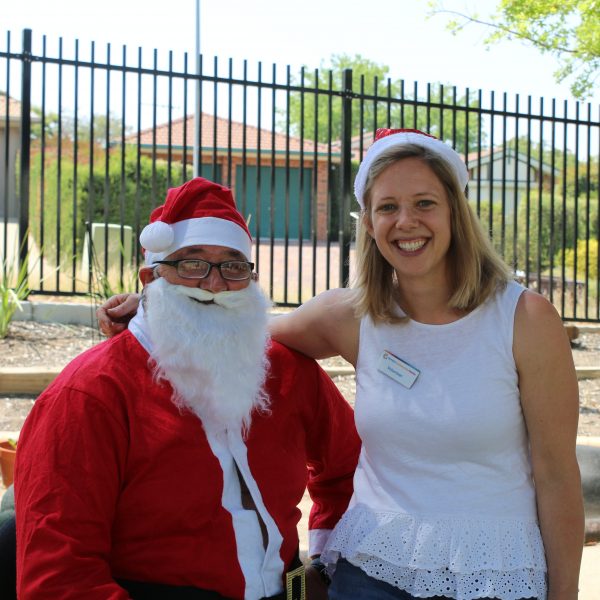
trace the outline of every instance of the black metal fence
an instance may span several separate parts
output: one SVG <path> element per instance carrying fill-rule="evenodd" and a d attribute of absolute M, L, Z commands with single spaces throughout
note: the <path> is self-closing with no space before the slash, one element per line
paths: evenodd
<path fill-rule="evenodd" d="M 103 294 L 135 288 L 140 256 L 136 240 L 152 208 L 163 202 L 167 188 L 181 183 L 197 173 L 230 186 L 257 242 L 254 259 L 265 289 L 278 304 L 296 305 L 326 288 L 344 285 L 353 274 L 352 180 L 356 168 L 377 127 L 403 127 L 423 129 L 448 142 L 465 155 L 470 171 L 469 197 L 501 253 L 524 283 L 548 295 L 566 320 L 600 320 L 600 282 L 598 271 L 600 114 L 597 106 L 485 92 L 441 85 L 369 80 L 345 70 L 342 74 L 305 69 L 295 74 L 287 67 L 200 61 L 200 69 L 188 55 L 159 57 L 157 51 L 99 48 L 93 43 L 83 49 L 76 40 L 67 51 L 61 38 L 52 46 L 45 36 L 35 43 L 27 29 L 18 44 L 8 32 L 0 57 L 0 219 L 1 251 L 5 267 L 15 255 L 30 262 L 32 290 L 42 294 Z"/>

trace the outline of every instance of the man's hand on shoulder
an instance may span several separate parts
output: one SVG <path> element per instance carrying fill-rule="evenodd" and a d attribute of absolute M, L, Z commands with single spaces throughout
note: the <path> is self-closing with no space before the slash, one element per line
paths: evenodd
<path fill-rule="evenodd" d="M 127 324 L 136 313 L 140 298 L 140 294 L 130 293 L 126 293 L 113 296 L 106 301 L 96 310 L 96 314 L 99 330 L 108 337 L 112 337 L 123 331 L 127 328 Z"/>

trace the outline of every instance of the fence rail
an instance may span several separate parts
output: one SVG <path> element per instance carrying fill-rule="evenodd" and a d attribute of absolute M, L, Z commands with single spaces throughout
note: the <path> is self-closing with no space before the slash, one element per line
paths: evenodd
<path fill-rule="evenodd" d="M 125 45 L 116 53 L 109 44 L 101 50 L 93 42 L 85 49 L 77 40 L 68 51 L 61 39 L 51 47 L 45 36 L 37 40 L 25 29 L 17 51 L 9 31 L 0 52 L 0 152 L 0 249 L 5 267 L 13 256 L 31 262 L 31 289 L 40 294 L 104 294 L 134 287 L 141 258 L 136 240 L 152 209 L 162 202 L 167 188 L 185 182 L 195 172 L 230 186 L 257 242 L 254 259 L 265 289 L 277 304 L 296 305 L 324 289 L 346 284 L 353 272 L 352 177 L 377 127 L 418 127 L 448 142 L 464 155 L 470 171 L 469 198 L 502 254 L 523 283 L 548 295 L 566 320 L 600 320 L 598 234 L 600 227 L 599 197 L 600 111 L 591 105 L 436 85 L 362 77 L 348 69 L 339 74 L 316 69 L 292 74 L 291 68 L 201 60 L 198 73 L 187 55 L 129 52 Z"/>

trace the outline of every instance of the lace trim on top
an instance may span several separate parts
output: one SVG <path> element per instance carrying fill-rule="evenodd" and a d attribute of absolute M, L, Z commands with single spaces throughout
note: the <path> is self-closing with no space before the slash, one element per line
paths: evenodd
<path fill-rule="evenodd" d="M 372 577 L 386 582 L 417 597 L 446 596 L 460 600 L 469 600 L 479 598 L 497 598 L 503 600 L 519 600 L 525 598 L 546 599 L 546 569 L 543 545 L 538 525 L 534 520 L 519 519 L 440 516 L 414 516 L 402 513 L 375 512 L 362 505 L 357 505 L 347 512 L 337 526 L 329 539 L 321 558 L 333 574 L 336 562 L 340 555 Z"/>

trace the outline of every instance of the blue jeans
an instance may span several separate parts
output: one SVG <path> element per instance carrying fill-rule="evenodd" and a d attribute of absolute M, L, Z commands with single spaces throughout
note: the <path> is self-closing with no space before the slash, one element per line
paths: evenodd
<path fill-rule="evenodd" d="M 445 596 L 436 596 L 428 599 L 418 598 L 385 582 L 372 578 L 359 568 L 340 558 L 337 564 L 328 593 L 329 600 L 445 600 L 452 600 Z M 483 600 L 495 600 L 493 599 L 479 599 Z"/>

